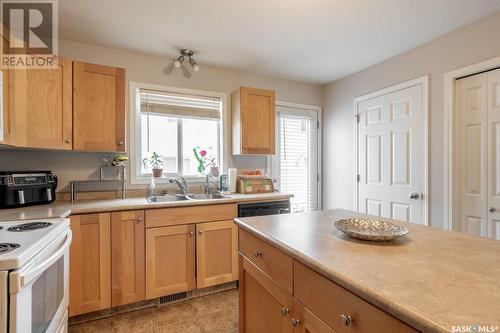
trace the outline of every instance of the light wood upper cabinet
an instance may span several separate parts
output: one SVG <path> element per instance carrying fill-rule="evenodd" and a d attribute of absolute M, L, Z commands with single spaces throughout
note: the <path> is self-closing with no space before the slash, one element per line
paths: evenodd
<path fill-rule="evenodd" d="M 73 62 L 73 78 L 74 146 L 74 150 L 93 151 L 125 151 L 125 69 L 78 62 Z"/>
<path fill-rule="evenodd" d="M 203 288 L 228 282 L 234 281 L 238 279 L 238 234 L 237 227 L 232 220 L 225 221 L 202 223 L 196 225 L 196 231 L 197 235 L 196 240 L 197 274 L 197 288 Z"/>
<path fill-rule="evenodd" d="M 2 80 L 3 102 L 2 106 L 3 110 L 3 116 L 0 120 L 0 127 L 3 125 L 2 135 L 0 135 L 0 143 L 5 144 L 11 144 L 10 135 L 10 115 L 11 117 L 10 110 L 10 83 L 11 71 L 7 69 L 0 69 L 0 71 L 2 74 Z"/>
<path fill-rule="evenodd" d="M 41 69 L 17 70 L 11 71 L 12 75 L 11 96 L 12 100 L 11 125 L 11 131 L 10 144 L 21 147 L 63 149 L 72 150 L 72 129 L 73 125 L 72 96 L 72 62 L 62 57 L 58 59 L 58 69 Z"/>
<path fill-rule="evenodd" d="M 240 256 L 240 282 L 239 289 L 240 333 L 289 333 L 293 332 L 291 313 L 293 306 L 293 297 L 272 280 L 245 257 Z"/>
<path fill-rule="evenodd" d="M 273 91 L 246 87 L 240 87 L 237 91 L 233 92 L 232 97 L 233 150 L 233 155 L 250 154 L 275 154 L 275 92 Z"/>
<path fill-rule="evenodd" d="M 144 214 L 143 210 L 125 211 L 111 213 L 111 277 L 112 281 L 111 298 L 111 304 L 113 307 L 143 300 L 145 299 L 145 237 Z"/>
<path fill-rule="evenodd" d="M 153 228 L 146 229 L 146 298 L 149 299 L 191 290 L 196 289 L 195 262 L 195 224 Z"/>
<path fill-rule="evenodd" d="M 93 214 L 75 215 L 71 216 L 71 228 L 73 235 L 73 239 L 70 250 L 70 295 L 69 314 L 72 316 L 94 311 L 105 309 L 111 307 L 111 282 L 110 233 L 110 213 Z"/>

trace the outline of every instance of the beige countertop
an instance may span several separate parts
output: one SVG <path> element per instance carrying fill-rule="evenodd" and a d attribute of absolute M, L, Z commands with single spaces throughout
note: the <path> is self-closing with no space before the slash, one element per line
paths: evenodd
<path fill-rule="evenodd" d="M 287 200 L 293 195 L 275 192 L 274 193 L 254 194 L 229 194 L 230 198 L 220 199 L 194 200 L 189 200 L 170 202 L 148 203 L 145 198 L 135 198 L 104 200 L 89 200 L 72 203 L 68 202 L 56 202 L 49 204 L 12 209 L 0 210 L 0 222 L 5 221 L 66 217 L 72 214 L 78 214 L 102 212 L 128 210 L 161 208 L 206 205 L 229 203 L 256 202 Z"/>
<path fill-rule="evenodd" d="M 236 224 L 264 239 L 307 266 L 403 321 L 423 332 L 451 332 L 452 326 L 465 325 L 486 325 L 500 328 L 500 241 L 482 239 L 455 232 L 445 231 L 425 226 L 407 224 L 411 231 L 408 236 L 394 242 L 379 243 L 354 240 L 334 228 L 334 221 L 344 217 L 360 216 L 360 214 L 344 210 L 330 210 L 318 212 L 256 217 L 237 219 Z"/>

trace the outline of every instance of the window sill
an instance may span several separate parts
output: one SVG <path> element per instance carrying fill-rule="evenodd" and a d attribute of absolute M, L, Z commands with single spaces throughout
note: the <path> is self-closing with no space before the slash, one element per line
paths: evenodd
<path fill-rule="evenodd" d="M 132 177 L 130 183 L 133 185 L 146 185 L 150 183 L 150 180 L 152 176 L 148 176 L 142 175 L 144 176 L 140 176 Z M 206 182 L 206 178 L 205 177 L 193 176 L 183 176 L 186 180 L 188 184 L 201 184 Z M 169 176 L 164 176 L 160 178 L 155 178 L 155 183 L 158 184 L 168 184 L 169 182 L 169 178 L 174 177 L 180 177 L 177 175 L 167 175 Z M 213 182 L 213 179 L 210 180 Z"/>

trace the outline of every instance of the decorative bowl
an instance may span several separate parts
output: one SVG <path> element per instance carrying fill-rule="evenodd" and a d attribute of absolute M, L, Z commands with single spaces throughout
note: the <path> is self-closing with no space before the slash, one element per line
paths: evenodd
<path fill-rule="evenodd" d="M 388 241 L 407 235 L 410 231 L 408 227 L 392 223 L 388 221 L 363 218 L 350 218 L 348 219 L 342 219 L 335 222 L 335 226 L 344 233 L 354 238 L 363 240 L 378 241 Z"/>

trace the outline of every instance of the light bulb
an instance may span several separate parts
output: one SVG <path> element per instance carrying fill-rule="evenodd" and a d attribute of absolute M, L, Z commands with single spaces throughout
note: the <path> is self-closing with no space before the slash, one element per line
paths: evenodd
<path fill-rule="evenodd" d="M 193 70 L 196 72 L 198 72 L 200 68 L 198 64 L 194 64 L 196 65 L 193 65 Z"/>
<path fill-rule="evenodd" d="M 181 62 L 179 60 L 175 60 L 174 65 L 175 67 L 179 68 L 181 66 Z"/>
<path fill-rule="evenodd" d="M 189 57 L 189 63 L 190 63 L 192 67 L 195 72 L 199 71 L 200 67 L 199 66 L 195 61 L 193 58 Z"/>

